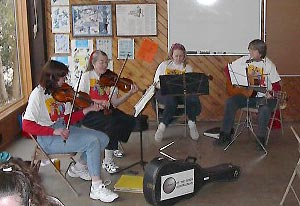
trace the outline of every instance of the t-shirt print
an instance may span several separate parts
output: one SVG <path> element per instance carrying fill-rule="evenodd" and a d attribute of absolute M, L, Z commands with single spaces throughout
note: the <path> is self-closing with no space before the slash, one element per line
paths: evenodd
<path fill-rule="evenodd" d="M 176 69 L 172 69 L 167 67 L 165 71 L 165 74 L 168 75 L 172 75 L 173 73 L 173 75 L 177 74 L 181 74 L 185 73 L 185 68 L 184 70 Z"/>
<path fill-rule="evenodd" d="M 265 76 L 263 71 L 264 71 L 262 67 L 258 67 L 253 65 L 249 65 L 248 68 L 248 75 L 252 80 L 254 85 L 259 86 L 266 86 Z"/>
<path fill-rule="evenodd" d="M 108 97 L 109 91 L 109 87 L 106 87 L 99 85 L 97 79 L 90 79 L 90 95 L 91 99 L 104 100 L 108 100 L 109 98 L 108 99 L 109 95 Z"/>
<path fill-rule="evenodd" d="M 52 97 L 45 100 L 46 107 L 48 111 L 51 121 L 54 122 L 61 118 L 65 117 L 64 116 L 65 111 L 65 107 L 64 103 L 58 102 L 53 98 Z"/>

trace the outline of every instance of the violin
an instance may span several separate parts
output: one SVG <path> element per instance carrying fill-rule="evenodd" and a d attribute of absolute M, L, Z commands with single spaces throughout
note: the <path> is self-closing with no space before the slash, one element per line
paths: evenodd
<path fill-rule="evenodd" d="M 58 88 L 52 92 L 52 94 L 53 98 L 57 101 L 66 103 L 67 102 L 72 102 L 75 94 L 75 92 L 71 86 L 66 83 L 65 83 L 59 88 Z M 75 106 L 81 109 L 84 108 L 89 107 L 93 102 L 88 94 L 84 92 L 79 91 L 76 96 L 75 99 L 75 103 L 74 101 Z"/>
<path fill-rule="evenodd" d="M 107 86 L 110 87 L 115 86 L 119 89 L 124 92 L 129 92 L 133 83 L 134 82 L 130 79 L 126 78 L 119 78 L 118 80 L 118 75 L 112 71 L 108 69 L 107 69 L 105 73 L 101 75 L 100 79 L 99 80 L 99 85 L 103 86 Z"/>

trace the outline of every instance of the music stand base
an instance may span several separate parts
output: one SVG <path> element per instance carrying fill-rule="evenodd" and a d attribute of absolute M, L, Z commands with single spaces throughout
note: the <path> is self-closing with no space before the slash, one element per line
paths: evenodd
<path fill-rule="evenodd" d="M 147 163 L 147 162 L 143 160 L 143 143 L 142 136 L 142 132 L 140 129 L 140 161 L 134 163 L 126 167 L 121 169 L 111 175 L 116 174 L 122 172 L 137 165 L 141 165 L 143 169 L 143 171 L 145 170 L 145 166 Z"/>
<path fill-rule="evenodd" d="M 232 144 L 233 144 L 238 136 L 242 134 L 244 129 L 248 128 L 252 133 L 256 140 L 264 151 L 265 155 L 267 154 L 267 151 L 265 147 L 258 138 L 254 132 L 253 128 L 252 127 L 251 122 L 250 122 L 247 120 L 245 120 L 243 128 L 242 128 L 238 134 L 237 135 L 237 130 L 235 134 L 234 133 L 234 138 L 230 141 L 232 142 L 228 143 L 224 149 L 225 152 L 231 145 Z"/>

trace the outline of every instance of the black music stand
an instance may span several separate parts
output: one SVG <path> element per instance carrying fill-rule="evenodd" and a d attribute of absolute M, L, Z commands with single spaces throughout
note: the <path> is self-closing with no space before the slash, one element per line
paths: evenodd
<path fill-rule="evenodd" d="M 209 93 L 209 78 L 206 74 L 202 73 L 190 72 L 192 73 L 185 73 L 178 75 L 161 75 L 159 76 L 160 82 L 160 86 L 162 96 L 163 95 L 184 96 L 184 111 L 185 117 L 187 113 L 186 110 L 186 96 L 191 95 L 208 95 Z M 187 132 L 187 123 L 185 120 L 185 136 Z"/>
<path fill-rule="evenodd" d="M 119 170 L 115 173 L 112 174 L 116 174 L 128 169 L 136 165 L 140 164 L 144 170 L 147 163 L 143 158 L 143 141 L 142 132 L 148 129 L 148 116 L 146 115 L 142 115 L 142 112 L 147 104 L 154 94 L 155 90 L 155 85 L 157 84 L 153 84 L 146 90 L 142 97 L 134 107 L 135 108 L 134 117 L 136 117 L 136 126 L 134 130 L 135 131 L 139 131 L 140 135 L 140 160 L 126 167 Z"/>
<path fill-rule="evenodd" d="M 140 134 L 140 160 L 126 167 L 119 170 L 115 173 L 112 174 L 116 174 L 128 169 L 138 164 L 142 166 L 143 170 L 145 169 L 145 165 L 148 163 L 143 159 L 143 141 L 142 132 L 148 129 L 148 124 L 147 119 L 148 121 L 148 116 L 144 115 L 142 115 L 141 113 L 137 116 L 136 121 L 136 126 L 134 130 L 134 131 L 138 131 Z"/>
<path fill-rule="evenodd" d="M 265 86 L 261 86 L 258 82 L 251 82 L 249 77 L 248 74 L 248 68 L 246 67 L 247 68 L 241 70 L 237 70 L 238 68 L 229 64 L 228 65 L 229 72 L 231 83 L 234 86 L 243 87 L 243 88 L 252 90 L 256 92 L 263 92 L 267 91 Z M 244 123 L 240 123 L 244 125 L 243 126 L 239 133 L 237 130 L 234 133 L 233 138 L 229 144 L 224 148 L 225 152 L 230 146 L 243 131 L 247 127 L 251 132 L 264 151 L 267 155 L 267 151 L 264 146 L 258 138 L 254 131 L 250 116 L 249 97 L 247 97 L 246 112 L 246 117 Z M 269 75 L 267 74 L 262 74 L 267 77 Z"/>

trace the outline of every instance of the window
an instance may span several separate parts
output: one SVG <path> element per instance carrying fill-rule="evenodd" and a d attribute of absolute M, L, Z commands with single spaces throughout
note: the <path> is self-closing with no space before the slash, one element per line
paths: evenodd
<path fill-rule="evenodd" d="M 29 50 L 28 29 L 27 18 L 26 1 L 12 0 L 1 0 L 0 3 L 0 119 L 27 102 L 27 98 L 31 89 L 30 63 Z"/>

